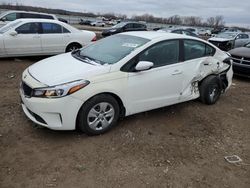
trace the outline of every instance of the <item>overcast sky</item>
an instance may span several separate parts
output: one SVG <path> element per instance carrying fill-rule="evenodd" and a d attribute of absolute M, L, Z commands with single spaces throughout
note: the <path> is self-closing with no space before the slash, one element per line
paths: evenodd
<path fill-rule="evenodd" d="M 38 6 L 49 8 L 56 8 L 77 11 L 100 13 L 121 13 L 126 15 L 131 16 L 135 14 L 139 15 L 144 13 L 153 14 L 154 16 L 167 17 L 177 14 L 181 16 L 200 16 L 205 19 L 210 16 L 223 15 L 226 23 L 230 25 L 235 24 L 250 27 L 250 0 L 185 0 L 163 0 L 159 1 L 151 0 L 0 0 L 0 3 L 17 3 L 25 5 Z"/>

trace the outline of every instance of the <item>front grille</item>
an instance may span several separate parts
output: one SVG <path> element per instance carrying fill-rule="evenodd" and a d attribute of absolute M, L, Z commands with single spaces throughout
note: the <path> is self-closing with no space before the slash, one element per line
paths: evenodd
<path fill-rule="evenodd" d="M 33 92 L 32 88 L 29 86 L 24 82 L 22 82 L 21 87 L 23 91 L 25 96 L 31 97 L 32 96 L 32 92 Z"/>
<path fill-rule="evenodd" d="M 250 58 L 243 57 L 234 55 L 232 55 L 232 60 L 233 58 L 234 63 L 237 63 L 245 65 L 249 65 L 250 67 Z"/>

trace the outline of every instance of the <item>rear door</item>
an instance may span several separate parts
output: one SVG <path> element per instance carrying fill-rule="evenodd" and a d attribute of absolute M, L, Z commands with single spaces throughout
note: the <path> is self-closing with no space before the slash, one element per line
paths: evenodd
<path fill-rule="evenodd" d="M 41 39 L 43 52 L 48 54 L 52 54 L 65 52 L 66 44 L 63 35 L 63 29 L 61 25 L 54 23 L 49 23 L 43 22 L 42 24 L 41 22 L 42 30 Z"/>
<path fill-rule="evenodd" d="M 183 62 L 181 63 L 183 67 L 183 77 L 181 93 L 181 100 L 183 101 L 187 100 L 192 99 L 192 95 L 193 97 L 195 93 L 198 94 L 193 88 L 192 84 L 193 84 L 195 80 L 199 79 L 201 75 L 210 70 L 211 70 L 215 63 L 216 65 L 218 60 L 214 61 L 216 59 L 210 58 L 208 63 L 207 58 L 214 55 L 215 51 L 215 49 L 207 44 L 204 43 L 200 41 L 190 39 L 186 39 L 184 40 L 183 41 Z"/>
<path fill-rule="evenodd" d="M 14 30 L 18 33 L 17 34 L 16 36 L 12 36 L 7 33 L 6 34 L 4 38 L 5 47 L 7 54 L 12 55 L 27 55 L 38 54 L 42 53 L 41 40 L 41 33 L 40 35 L 41 30 L 40 23 L 32 22 L 30 23 L 25 23 Z"/>
<path fill-rule="evenodd" d="M 124 30 L 125 32 L 134 31 L 134 27 L 133 23 L 129 23 L 124 26 Z"/>

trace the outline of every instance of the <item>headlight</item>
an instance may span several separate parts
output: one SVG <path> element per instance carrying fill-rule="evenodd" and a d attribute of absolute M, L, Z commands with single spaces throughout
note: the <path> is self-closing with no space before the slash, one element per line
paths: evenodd
<path fill-rule="evenodd" d="M 71 82 L 55 86 L 44 88 L 37 88 L 33 90 L 32 96 L 35 97 L 53 98 L 63 97 L 71 94 L 87 86 L 90 82 L 86 80 L 80 80 L 72 82 Z"/>
<path fill-rule="evenodd" d="M 116 32 L 116 29 L 112 29 L 112 30 L 109 31 L 111 32 Z"/>

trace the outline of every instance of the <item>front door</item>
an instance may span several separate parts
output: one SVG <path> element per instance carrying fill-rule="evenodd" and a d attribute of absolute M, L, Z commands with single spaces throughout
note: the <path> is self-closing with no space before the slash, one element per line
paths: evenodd
<path fill-rule="evenodd" d="M 149 48 L 145 51 L 136 57 L 134 61 L 149 61 L 154 63 L 154 66 L 149 70 L 139 72 L 135 72 L 131 71 L 128 76 L 128 86 L 126 97 L 129 101 L 128 114 L 132 114 L 165 106 L 177 103 L 179 98 L 182 86 L 183 76 L 182 72 L 183 72 L 181 64 L 179 62 L 179 40 L 172 40 L 158 43 Z"/>
<path fill-rule="evenodd" d="M 40 25 L 39 23 L 25 23 L 14 30 L 8 31 L 10 32 L 5 33 L 4 41 L 5 45 L 5 49 L 8 55 L 22 55 L 20 56 L 27 55 L 38 54 L 42 52 L 41 44 Z M 17 35 L 13 36 L 9 34 L 12 32 L 14 31 L 18 32 L 17 33 Z"/>

